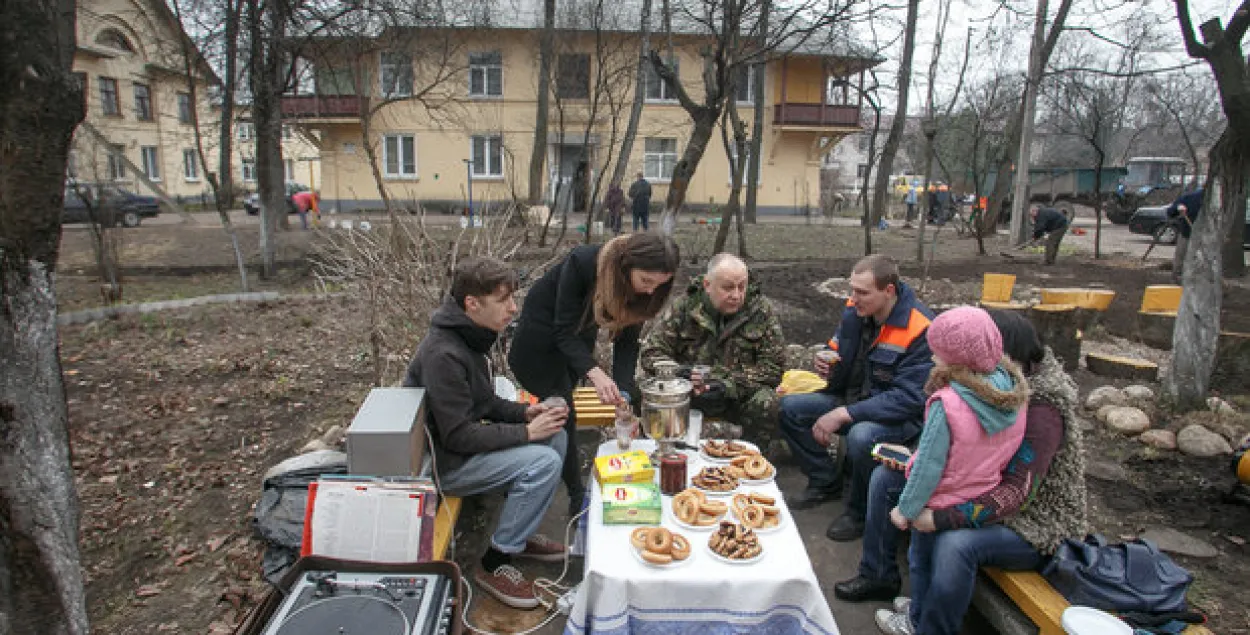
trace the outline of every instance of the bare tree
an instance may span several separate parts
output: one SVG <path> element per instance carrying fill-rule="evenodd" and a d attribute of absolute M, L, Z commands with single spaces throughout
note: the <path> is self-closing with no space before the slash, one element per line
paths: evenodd
<path fill-rule="evenodd" d="M 1194 406 L 1204 403 L 1218 352 L 1226 257 L 1222 251 L 1230 235 L 1235 235 L 1240 243 L 1247 198 L 1250 194 L 1250 74 L 1241 43 L 1250 24 L 1250 0 L 1243 0 L 1224 28 L 1219 18 L 1210 19 L 1199 27 L 1201 43 L 1194 29 L 1187 0 L 1174 0 L 1182 38 L 1189 57 L 1206 61 L 1215 77 L 1227 126 L 1210 153 L 1210 172 L 1207 178 L 1203 209 L 1193 227 L 1183 273 L 1183 293 L 1174 331 L 1172 370 L 1163 383 L 1166 393 L 1181 406 Z M 1239 244 L 1236 263 L 1243 258 Z"/>
<path fill-rule="evenodd" d="M 1173 73 L 1147 78 L 1145 89 L 1151 98 L 1146 105 L 1148 118 L 1143 122 L 1150 125 L 1152 134 L 1143 139 L 1143 152 L 1153 156 L 1166 154 L 1177 147 L 1183 147 L 1192 167 L 1186 187 L 1195 188 L 1202 184 L 1205 164 L 1204 156 L 1222 132 L 1223 120 L 1219 102 L 1210 98 L 1215 88 L 1213 80 L 1209 75 L 1199 75 L 1184 71 Z"/>
<path fill-rule="evenodd" d="M 872 211 L 868 231 L 877 224 L 884 214 L 888 203 L 887 192 L 895 155 L 902 138 L 906 122 L 911 79 L 911 69 L 915 46 L 915 34 L 919 10 L 919 0 L 909 0 L 905 24 L 903 50 L 899 66 L 897 83 L 898 97 L 895 115 L 883 149 L 881 159 L 878 166 L 873 197 Z"/>
<path fill-rule="evenodd" d="M 0 7 L 0 42 L 4 42 L 4 61 L 0 69 L 0 151 L 0 261 L 0 356 L 6 367 L 0 375 L 0 423 L 4 431 L 0 455 L 0 630 L 17 635 L 88 635 L 89 628 L 78 542 L 79 504 L 71 465 L 65 392 L 58 352 L 55 281 L 67 159 L 74 128 L 84 118 L 83 93 L 71 72 L 75 49 L 76 3 L 72 0 L 11 0 Z"/>
<path fill-rule="evenodd" d="M 263 277 L 272 279 L 276 274 L 277 232 L 287 225 L 287 213 L 281 147 L 281 97 L 289 71 L 290 59 L 282 46 L 289 24 L 290 7 L 285 0 L 245 0 L 244 19 L 248 33 L 248 72 L 251 97 L 251 114 L 256 135 L 256 172 L 261 211 L 260 244 Z"/>
<path fill-rule="evenodd" d="M 634 93 L 629 118 L 612 176 L 609 182 L 610 186 L 619 187 L 625 178 L 637 133 L 645 99 L 645 91 L 644 82 L 651 68 L 649 56 L 651 48 L 651 15 L 653 0 L 643 0 L 640 21 L 640 31 L 639 52 L 634 84 Z"/>

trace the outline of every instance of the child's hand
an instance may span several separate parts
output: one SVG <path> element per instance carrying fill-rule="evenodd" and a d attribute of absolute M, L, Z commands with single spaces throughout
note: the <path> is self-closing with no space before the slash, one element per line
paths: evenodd
<path fill-rule="evenodd" d="M 898 507 L 894 507 L 890 513 L 890 521 L 901 531 L 908 531 L 910 524 L 908 519 L 904 517 Z"/>

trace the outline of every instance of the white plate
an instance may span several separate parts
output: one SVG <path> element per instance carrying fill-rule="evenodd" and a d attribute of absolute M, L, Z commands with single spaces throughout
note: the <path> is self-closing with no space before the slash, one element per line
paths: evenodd
<path fill-rule="evenodd" d="M 717 519 L 717 522 L 705 526 L 691 525 L 684 522 L 674 514 L 670 508 L 669 515 L 677 526 L 688 531 L 705 532 L 719 528 L 719 522 L 729 516 L 730 512 L 727 512 Z"/>
<path fill-rule="evenodd" d="M 661 570 L 679 567 L 689 564 L 694 558 L 695 551 L 691 542 L 692 549 L 691 553 L 685 560 L 675 560 L 670 564 L 664 565 L 652 563 L 647 561 L 643 558 L 640 550 L 636 549 L 632 545 L 629 545 L 630 550 L 638 562 L 648 567 Z"/>
<path fill-rule="evenodd" d="M 1065 631 L 1077 635 L 1132 635 L 1133 629 L 1124 622 L 1105 612 L 1088 607 L 1080 606 L 1071 606 L 1062 612 L 1061 624 Z"/>
<path fill-rule="evenodd" d="M 699 455 L 701 459 L 710 463 L 721 465 L 729 464 L 734 457 L 724 458 L 712 456 L 706 453 L 703 447 L 708 440 L 703 440 L 699 445 Z M 758 454 L 759 448 L 755 444 L 746 441 L 736 440 L 736 442 L 749 448 Z M 722 441 L 718 439 L 713 439 L 710 441 Z"/>
<path fill-rule="evenodd" d="M 723 563 L 731 565 L 747 565 L 757 563 L 763 559 L 767 552 L 761 543 L 761 554 L 749 559 L 733 559 L 727 558 L 715 552 L 705 540 L 704 546 L 708 554 L 714 559 Z"/>
<path fill-rule="evenodd" d="M 771 474 L 765 479 L 761 479 L 757 480 L 748 478 L 739 479 L 739 486 L 755 486 L 766 485 L 774 482 L 777 471 L 775 467 L 771 467 Z"/>

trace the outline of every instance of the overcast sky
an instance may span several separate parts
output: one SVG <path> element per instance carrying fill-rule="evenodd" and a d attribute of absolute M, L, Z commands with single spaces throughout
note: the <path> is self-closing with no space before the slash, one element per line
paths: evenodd
<path fill-rule="evenodd" d="M 965 38 L 969 27 L 973 28 L 973 52 L 969 65 L 969 79 L 987 75 L 1003 68 L 1014 68 L 1023 74 L 1027 68 L 1029 48 L 1036 0 L 1005 0 L 1015 11 L 1002 10 L 1000 0 L 951 0 L 951 12 L 942 49 L 937 82 L 938 103 L 942 102 L 941 94 L 952 92 L 963 56 Z M 1183 50 L 1175 7 L 1171 0 L 1076 0 L 1066 24 L 1070 27 L 1088 27 L 1107 37 L 1114 38 L 1123 34 L 1123 24 L 1135 13 L 1157 24 L 1161 42 L 1158 48 L 1143 56 L 1142 65 L 1158 68 L 1185 63 L 1188 59 Z M 929 66 L 938 25 L 939 0 L 922 0 L 918 23 L 909 112 L 916 114 L 922 111 L 927 90 Z M 896 103 L 895 86 L 898 62 L 902 52 L 901 32 L 906 11 L 906 1 L 897 0 L 898 9 L 862 28 L 865 38 L 870 39 L 874 28 L 880 43 L 894 42 L 882 55 L 889 60 L 878 67 L 882 83 L 891 87 L 883 96 L 886 104 Z M 1207 19 L 1218 17 L 1225 23 L 1241 0 L 1190 0 L 1190 11 L 1195 28 Z M 1111 54 L 1114 47 L 1099 44 L 1094 36 L 1077 31 L 1063 33 L 1059 46 L 1085 46 Z M 1049 0 L 1052 17 L 1060 0 Z M 1197 67 L 1201 72 L 1210 74 L 1204 67 Z"/>

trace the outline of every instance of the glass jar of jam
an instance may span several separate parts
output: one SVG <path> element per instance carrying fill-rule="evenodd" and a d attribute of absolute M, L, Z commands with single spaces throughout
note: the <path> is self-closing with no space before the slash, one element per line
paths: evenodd
<path fill-rule="evenodd" d="M 687 457 L 681 453 L 669 453 L 661 456 L 660 475 L 660 488 L 663 495 L 675 495 L 687 488 Z"/>

